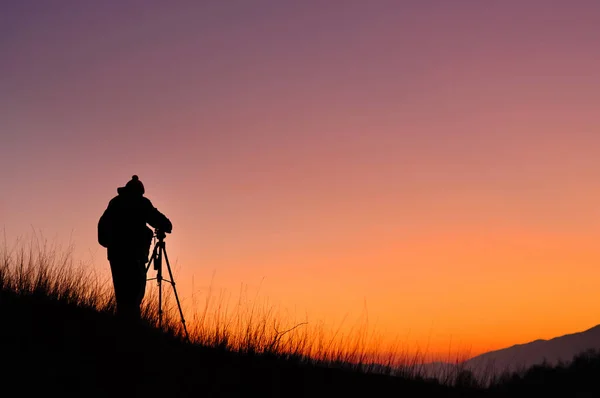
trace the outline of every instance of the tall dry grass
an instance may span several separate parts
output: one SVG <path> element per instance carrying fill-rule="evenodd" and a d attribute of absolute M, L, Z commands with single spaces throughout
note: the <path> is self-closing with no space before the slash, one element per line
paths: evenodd
<path fill-rule="evenodd" d="M 72 259 L 73 245 L 65 247 L 35 236 L 26 240 L 19 239 L 12 245 L 8 245 L 6 239 L 0 249 L 0 293 L 26 297 L 37 297 L 101 311 L 114 311 L 114 301 L 112 294 L 110 281 L 100 278 L 92 267 L 87 267 L 82 264 L 76 266 Z"/>
<path fill-rule="evenodd" d="M 340 325 L 336 328 L 329 328 L 322 322 L 311 322 L 306 315 L 299 317 L 287 314 L 265 300 L 249 296 L 247 289 L 241 288 L 235 301 L 230 294 L 210 290 L 201 304 L 192 299 L 192 308 L 185 310 L 190 343 L 246 354 L 256 354 L 276 356 L 284 359 L 324 366 L 345 368 L 363 372 L 371 372 L 413 378 L 437 378 L 441 383 L 449 385 L 464 383 L 465 373 L 459 366 L 448 366 L 436 374 L 427 373 L 422 364 L 428 360 L 426 351 L 410 352 L 407 346 L 399 342 L 387 343 L 371 326 L 366 312 L 351 326 Z M 34 235 L 28 239 L 19 239 L 11 246 L 5 242 L 0 249 L 0 297 L 31 297 L 59 302 L 111 314 L 116 310 L 110 277 L 102 277 L 92 266 L 74 262 L 73 257 L 73 245 L 65 247 Z M 183 331 L 177 306 L 170 288 L 164 285 L 163 331 L 176 337 L 183 338 Z M 158 323 L 156 290 L 149 283 L 146 296 L 142 305 L 142 316 L 148 324 L 157 327 Z M 456 364 L 463 360 L 457 356 Z"/>

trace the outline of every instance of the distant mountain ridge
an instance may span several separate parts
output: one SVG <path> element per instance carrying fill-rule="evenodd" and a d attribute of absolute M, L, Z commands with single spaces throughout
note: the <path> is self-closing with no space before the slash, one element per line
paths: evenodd
<path fill-rule="evenodd" d="M 433 363 L 423 365 L 423 369 L 427 375 L 439 375 L 457 367 L 470 370 L 478 377 L 485 374 L 489 375 L 493 374 L 498 375 L 506 371 L 511 372 L 519 371 L 544 362 L 550 365 L 556 365 L 560 362 L 567 363 L 571 361 L 575 355 L 591 349 L 600 350 L 600 324 L 586 330 L 557 337 L 547 340 L 539 339 L 523 344 L 518 344 L 502 349 L 491 351 L 472 358 L 458 365 L 453 364 Z"/>
<path fill-rule="evenodd" d="M 587 330 L 565 335 L 547 340 L 540 339 L 527 343 L 514 345 L 510 347 L 485 353 L 470 359 L 463 364 L 468 368 L 473 370 L 488 367 L 493 367 L 496 372 L 509 371 L 515 371 L 526 368 L 545 362 L 552 365 L 556 365 L 560 362 L 570 362 L 574 356 L 584 351 L 591 349 L 600 349 L 600 325 L 597 325 Z"/>

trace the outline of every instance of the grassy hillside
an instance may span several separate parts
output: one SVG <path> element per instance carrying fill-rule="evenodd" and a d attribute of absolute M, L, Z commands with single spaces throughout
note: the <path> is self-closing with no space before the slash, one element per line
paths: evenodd
<path fill-rule="evenodd" d="M 338 360 L 318 360 L 289 348 L 301 346 L 293 343 L 281 344 L 281 333 L 271 336 L 270 344 L 265 344 L 264 336 L 258 339 L 260 327 L 248 328 L 249 338 L 237 340 L 236 346 L 227 343 L 227 338 L 215 339 L 214 335 L 229 336 L 227 332 L 196 329 L 191 344 L 183 340 L 176 319 L 172 314 L 165 330 L 158 330 L 152 300 L 146 301 L 144 309 L 145 323 L 141 325 L 126 324 L 115 317 L 110 284 L 98 282 L 98 278 L 81 268 L 74 267 L 68 256 L 43 244 L 0 251 L 0 349 L 4 369 L 1 373 L 2 391 L 11 396 L 93 396 L 244 397 L 421 396 L 457 397 L 530 395 L 550 391 L 600 391 L 595 380 L 599 370 L 599 355 L 589 355 L 570 367 L 548 368 L 542 367 L 534 368 L 525 376 L 507 375 L 488 389 L 477 388 L 477 382 L 467 372 L 451 375 L 442 383 L 421 378 L 415 373 L 396 376 L 389 367 Z M 247 346 L 239 345 L 246 340 Z"/>

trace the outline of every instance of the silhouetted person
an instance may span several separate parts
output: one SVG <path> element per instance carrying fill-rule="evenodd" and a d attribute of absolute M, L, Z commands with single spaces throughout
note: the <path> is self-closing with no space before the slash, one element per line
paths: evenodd
<path fill-rule="evenodd" d="M 131 320 L 140 320 L 140 305 L 144 296 L 146 283 L 146 269 L 145 265 L 148 261 L 149 252 L 152 241 L 153 231 L 145 224 L 149 224 L 154 228 L 168 233 L 172 232 L 172 225 L 169 219 L 155 208 L 149 199 L 143 196 L 145 192 L 144 187 L 138 176 L 134 175 L 130 181 L 123 187 L 117 188 L 118 195 L 111 200 L 98 223 L 98 240 L 101 245 L 107 248 L 107 254 L 110 264 L 115 294 L 118 315 Z"/>

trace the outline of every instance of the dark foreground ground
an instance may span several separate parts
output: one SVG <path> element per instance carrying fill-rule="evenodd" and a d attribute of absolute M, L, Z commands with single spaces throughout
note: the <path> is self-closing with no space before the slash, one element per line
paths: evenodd
<path fill-rule="evenodd" d="M 298 360 L 236 353 L 187 344 L 148 327 L 129 327 L 117 321 L 113 315 L 62 303 L 41 297 L 19 296 L 9 292 L 0 292 L 0 356 L 2 363 L 0 392 L 2 396 L 156 397 L 443 397 L 484 397 L 545 396 L 590 397 L 600 396 L 600 355 L 583 356 L 577 365 L 569 367 L 532 369 L 529 376 L 506 378 L 502 385 L 489 389 L 470 387 L 450 387 L 431 382 L 305 364 Z"/>

